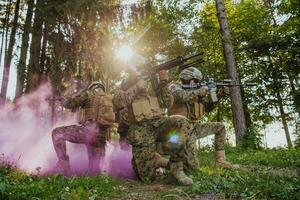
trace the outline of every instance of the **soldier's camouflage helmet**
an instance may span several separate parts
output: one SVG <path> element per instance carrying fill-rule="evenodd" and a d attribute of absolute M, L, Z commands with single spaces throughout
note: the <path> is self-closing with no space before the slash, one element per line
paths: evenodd
<path fill-rule="evenodd" d="M 104 85 L 99 82 L 95 81 L 97 82 L 93 82 L 88 86 L 88 90 L 100 88 L 105 92 L 105 88 Z"/>
<path fill-rule="evenodd" d="M 187 68 L 181 71 L 181 73 L 179 75 L 180 79 L 186 81 L 190 80 L 195 79 L 199 81 L 202 80 L 202 74 L 197 68 L 193 67 L 188 67 L 190 68 Z"/>

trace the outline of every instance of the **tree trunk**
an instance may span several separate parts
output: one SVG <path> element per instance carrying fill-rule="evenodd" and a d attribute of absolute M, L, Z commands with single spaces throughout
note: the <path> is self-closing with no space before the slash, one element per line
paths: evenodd
<path fill-rule="evenodd" d="M 236 66 L 234 54 L 230 36 L 230 29 L 229 29 L 225 10 L 224 1 L 222 0 L 216 0 L 216 5 L 217 15 L 221 33 L 223 46 L 224 55 L 227 69 L 228 77 L 237 83 L 239 83 L 239 78 Z M 236 145 L 240 145 L 246 133 L 246 124 L 242 101 L 240 87 L 231 87 L 230 93 L 232 110 L 233 114 L 235 134 L 236 136 Z"/>
<path fill-rule="evenodd" d="M 290 84 L 291 90 L 291 94 L 293 98 L 293 102 L 294 106 L 299 118 L 300 118 L 300 109 L 298 108 L 297 108 L 299 103 L 298 102 L 299 100 L 297 96 L 297 91 L 294 83 L 294 79 L 289 72 L 288 74 L 287 72 L 288 79 Z"/>
<path fill-rule="evenodd" d="M 276 93 L 278 100 L 278 104 L 280 112 L 280 115 L 283 126 L 285 132 L 288 148 L 292 148 L 293 147 L 292 142 L 291 140 L 289 131 L 287 123 L 286 114 L 284 111 L 283 102 L 282 98 L 279 91 L 276 91 Z"/>
<path fill-rule="evenodd" d="M 46 64 L 45 66 L 46 58 L 46 49 L 48 40 L 48 36 L 49 28 L 48 22 L 45 21 L 45 24 L 43 34 L 43 39 L 41 53 L 40 68 L 42 73 L 45 74 L 47 73 Z"/>
<path fill-rule="evenodd" d="M 32 38 L 30 49 L 30 56 L 28 70 L 28 75 L 27 79 L 26 92 L 29 92 L 35 90 L 38 86 L 40 82 L 40 78 L 41 72 L 40 65 L 41 45 L 42 32 L 43 18 L 43 0 L 37 0 L 35 12 L 35 16 L 34 20 Z"/>
<path fill-rule="evenodd" d="M 17 81 L 16 88 L 15 99 L 18 99 L 23 93 L 25 77 L 25 70 L 26 66 L 27 54 L 29 43 L 29 36 L 31 27 L 31 23 L 32 19 L 33 11 L 34 0 L 31 0 L 27 1 L 28 5 L 26 17 L 24 27 L 24 31 L 22 37 L 22 43 L 21 47 L 20 56 L 19 62 L 17 70 Z"/>
<path fill-rule="evenodd" d="M 10 0 L 7 8 L 7 18 L 6 23 L 5 38 L 5 44 L 4 51 L 5 53 L 4 60 L 6 55 L 7 55 L 8 45 L 8 40 L 9 30 L 9 26 L 11 11 L 12 4 L 12 0 Z"/>
<path fill-rule="evenodd" d="M 9 26 L 9 21 L 11 2 L 13 0 L 10 0 L 8 4 L 7 5 L 6 9 L 5 16 L 3 23 L 2 39 L 1 43 L 0 58 L 0 66 L 2 62 L 2 57 L 4 45 L 5 47 L 5 51 L 7 50 L 6 47 L 7 42 L 7 38 Z M 4 39 L 4 38 L 6 38 L 5 42 Z M 6 43 L 5 45 L 3 44 Z"/>
<path fill-rule="evenodd" d="M 246 128 L 248 131 L 248 127 L 249 129 L 253 123 L 251 117 L 249 110 L 248 105 L 245 100 L 245 92 L 244 88 L 241 88 L 241 94 L 243 102 L 244 115 L 245 115 Z"/>
<path fill-rule="evenodd" d="M 15 10 L 13 22 L 12 29 L 10 36 L 9 44 L 8 48 L 7 53 L 5 56 L 5 60 L 3 70 L 3 76 L 1 88 L 0 99 L 0 105 L 2 105 L 5 103 L 9 77 L 10 67 L 13 56 L 13 48 L 15 43 L 16 29 L 17 31 L 19 13 L 20 1 L 21 0 L 17 0 Z"/>

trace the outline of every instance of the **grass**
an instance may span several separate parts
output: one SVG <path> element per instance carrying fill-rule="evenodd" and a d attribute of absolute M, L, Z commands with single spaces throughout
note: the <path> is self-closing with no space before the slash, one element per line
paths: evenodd
<path fill-rule="evenodd" d="M 9 166 L 4 166 L 0 168 L 0 199 L 47 199 L 110 199 L 122 193 L 122 189 L 120 186 L 121 181 L 104 176 L 97 176 L 91 177 L 87 176 L 83 177 L 75 177 L 67 178 L 63 176 L 57 175 L 50 176 L 46 177 L 40 177 L 33 175 L 27 174 Z"/>
<path fill-rule="evenodd" d="M 300 169 L 300 150 L 294 149 L 288 150 L 282 149 L 262 150 L 260 151 L 226 148 L 227 160 L 241 165 L 241 170 L 235 171 L 213 168 L 214 159 L 213 152 L 208 149 L 200 151 L 199 155 L 201 166 L 199 170 L 190 174 L 194 181 L 193 185 L 189 187 L 179 187 L 171 180 L 165 180 L 172 185 L 156 184 L 142 184 L 138 182 L 120 180 L 104 176 L 89 176 L 68 178 L 57 175 L 43 177 L 27 174 L 9 165 L 0 166 L 0 199 L 106 199 L 281 199 L 300 199 L 300 181 L 299 177 Z"/>

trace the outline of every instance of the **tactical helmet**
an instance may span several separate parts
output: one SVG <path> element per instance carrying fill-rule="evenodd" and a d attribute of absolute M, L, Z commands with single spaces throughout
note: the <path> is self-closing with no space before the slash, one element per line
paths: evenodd
<path fill-rule="evenodd" d="M 187 68 L 181 71 L 181 73 L 179 75 L 180 79 L 186 81 L 190 80 L 195 79 L 199 81 L 202 79 L 202 74 L 197 68 L 193 67 L 188 67 L 190 68 Z"/>
<path fill-rule="evenodd" d="M 88 87 L 88 90 L 100 88 L 105 92 L 105 89 L 104 85 L 99 82 L 95 81 L 96 82 L 92 82 Z"/>

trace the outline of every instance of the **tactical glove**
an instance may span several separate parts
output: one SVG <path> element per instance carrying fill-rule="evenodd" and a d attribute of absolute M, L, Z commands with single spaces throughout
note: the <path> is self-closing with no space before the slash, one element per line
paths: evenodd
<path fill-rule="evenodd" d="M 229 95 L 230 93 L 230 88 L 226 86 L 225 87 L 224 85 L 223 90 L 224 95 Z"/>
<path fill-rule="evenodd" d="M 163 70 L 159 71 L 159 80 L 163 82 L 168 82 L 169 80 L 168 72 L 166 70 Z"/>
<path fill-rule="evenodd" d="M 195 95 L 202 97 L 206 96 L 207 92 L 208 92 L 208 88 L 206 87 L 201 87 L 201 88 L 194 91 L 195 93 Z"/>

